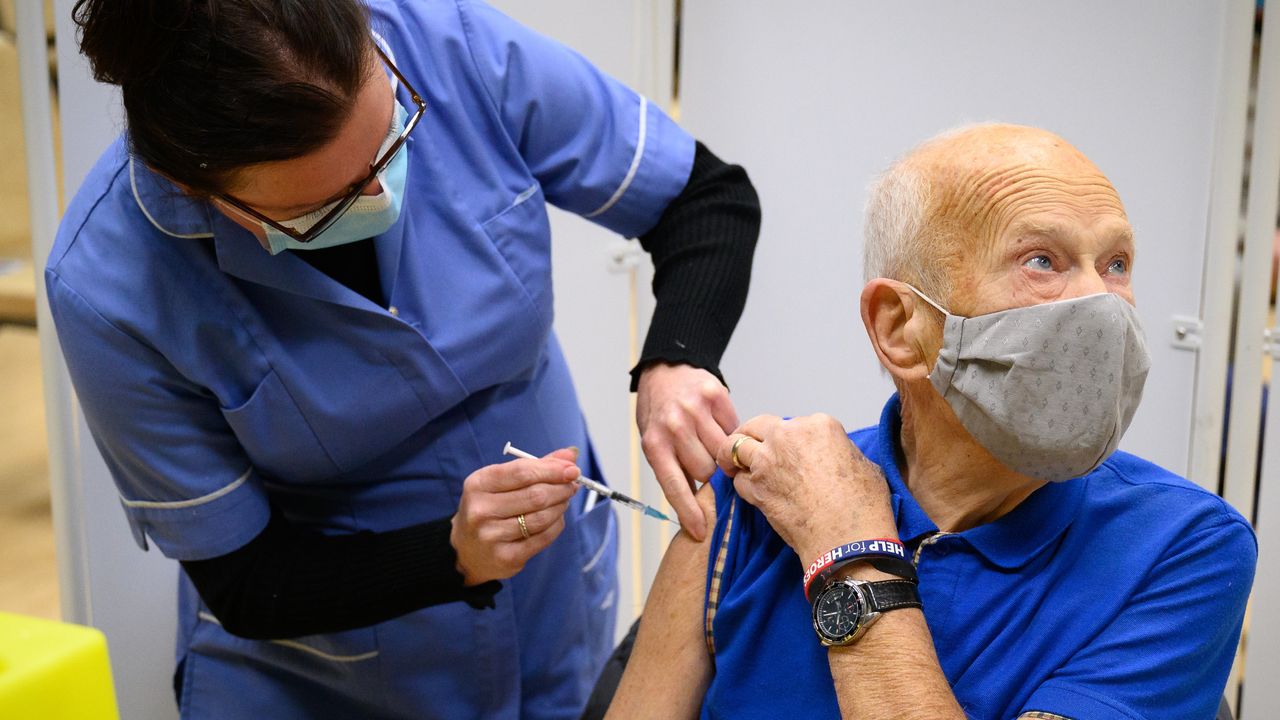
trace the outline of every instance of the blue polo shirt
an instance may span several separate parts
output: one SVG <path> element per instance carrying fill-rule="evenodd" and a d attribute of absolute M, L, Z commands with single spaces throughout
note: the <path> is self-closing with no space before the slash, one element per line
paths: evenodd
<path fill-rule="evenodd" d="M 1073 481 L 1047 484 L 1000 520 L 958 533 L 943 535 L 915 501 L 900 475 L 900 403 L 895 395 L 885 408 L 879 425 L 852 433 L 849 438 L 885 472 L 901 539 L 916 551 L 924 612 L 943 670 L 961 706 L 971 718 L 1013 718 L 1032 710 L 1086 719 L 1213 718 L 1234 656 L 1255 567 L 1257 545 L 1250 525 L 1222 499 L 1157 466 L 1119 451 L 1094 472 Z M 840 717 L 826 650 L 817 641 L 801 585 L 802 563 L 758 511 L 737 496 L 731 480 L 719 473 L 713 478 L 718 516 L 711 544 L 707 602 L 708 643 L 716 672 L 704 699 L 702 718 Z"/>

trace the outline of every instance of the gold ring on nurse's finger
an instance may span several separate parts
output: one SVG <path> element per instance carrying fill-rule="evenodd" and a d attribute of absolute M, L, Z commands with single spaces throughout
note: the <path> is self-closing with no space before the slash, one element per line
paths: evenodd
<path fill-rule="evenodd" d="M 731 460 L 733 465 L 740 470 L 747 470 L 748 468 L 742 464 L 739 458 L 739 447 L 749 437 L 743 436 L 734 441 L 731 447 Z"/>
<path fill-rule="evenodd" d="M 516 517 L 522 537 L 522 538 L 526 540 L 530 538 L 530 533 L 527 526 L 524 514 L 521 514 Z"/>

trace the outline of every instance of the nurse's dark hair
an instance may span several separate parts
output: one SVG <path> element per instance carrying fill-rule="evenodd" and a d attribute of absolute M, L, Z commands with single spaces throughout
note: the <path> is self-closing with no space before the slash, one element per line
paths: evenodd
<path fill-rule="evenodd" d="M 374 60 L 367 9 L 360 0 L 78 0 L 72 14 L 80 30 L 80 48 L 89 60 L 96 80 L 121 86 L 131 152 L 143 162 L 200 195 L 225 191 L 234 184 L 237 170 L 259 163 L 292 159 L 318 149 L 334 138 L 345 122 Z"/>

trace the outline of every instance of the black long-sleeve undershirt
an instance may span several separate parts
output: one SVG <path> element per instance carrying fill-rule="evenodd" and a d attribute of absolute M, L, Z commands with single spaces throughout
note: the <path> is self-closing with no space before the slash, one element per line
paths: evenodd
<path fill-rule="evenodd" d="M 227 631 L 246 638 L 275 639 L 340 631 L 382 622 L 425 607 L 463 600 L 476 608 L 492 607 L 501 583 L 491 582 L 467 589 L 456 567 L 456 554 L 450 542 L 450 517 L 387 532 L 326 536 L 290 522 L 280 510 L 274 510 L 266 529 L 242 548 L 217 558 L 181 563 L 203 600 Z M 640 361 L 632 373 L 633 391 L 643 369 L 654 362 L 684 363 L 704 368 L 720 377 L 718 363 L 744 307 L 761 216 L 757 196 L 743 168 L 724 163 L 698 142 L 689 181 L 651 230 L 641 237 L 641 245 L 652 255 L 655 266 L 653 289 L 657 304 Z M 295 253 L 321 271 L 379 305 L 386 305 L 371 241 Z"/>
<path fill-rule="evenodd" d="M 346 630 L 375 624 L 428 606 L 463 600 L 475 608 L 492 607 L 501 584 L 494 581 L 467 588 L 456 568 L 456 555 L 450 542 L 451 523 L 449 517 L 387 532 L 326 535 L 293 524 L 275 508 L 266 528 L 251 542 L 232 553 L 208 560 L 181 563 L 203 600 L 229 633 L 252 639 L 275 639 Z"/>
<path fill-rule="evenodd" d="M 759 198 L 743 167 L 724 163 L 699 141 L 689 181 L 679 196 L 670 204 L 654 228 L 640 238 L 641 245 L 652 257 L 655 269 L 652 285 L 656 306 L 639 361 L 632 371 L 631 390 L 635 391 L 644 368 L 656 362 L 691 365 L 709 370 L 723 381 L 718 365 L 745 305 L 761 218 Z"/>

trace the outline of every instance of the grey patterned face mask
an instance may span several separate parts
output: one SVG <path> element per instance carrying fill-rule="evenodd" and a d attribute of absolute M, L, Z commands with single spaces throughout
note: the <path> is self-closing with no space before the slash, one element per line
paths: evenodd
<path fill-rule="evenodd" d="M 954 315 L 913 287 L 918 296 L 946 315 L 942 349 L 929 377 L 932 384 L 948 403 L 965 429 L 1000 462 L 1016 472 L 1050 481 L 1063 481 L 1090 473 L 1115 451 L 1140 401 L 1150 362 L 1136 310 L 1117 294 L 1105 293 L 1011 309 L 968 318 Z"/>

